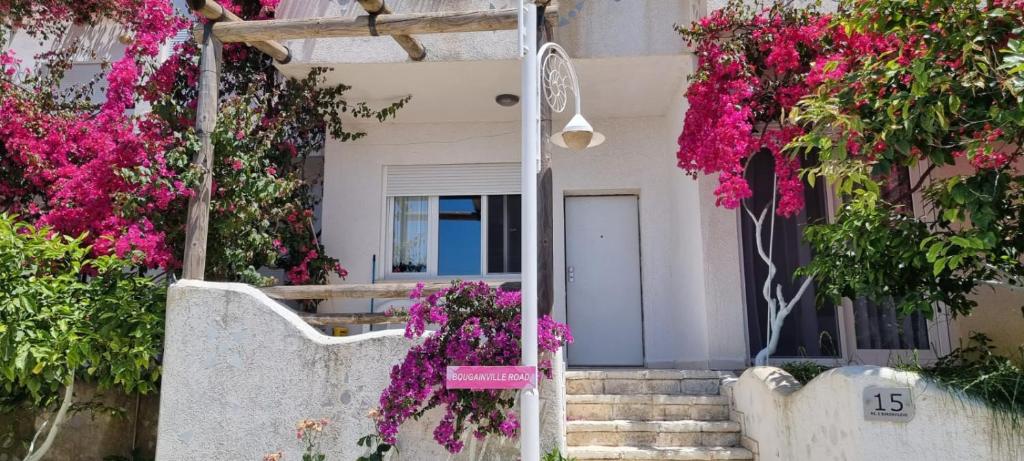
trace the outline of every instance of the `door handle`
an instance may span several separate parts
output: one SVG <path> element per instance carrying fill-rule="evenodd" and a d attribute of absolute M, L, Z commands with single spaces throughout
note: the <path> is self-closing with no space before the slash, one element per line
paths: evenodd
<path fill-rule="evenodd" d="M 568 266 L 567 269 L 568 277 L 568 281 L 569 283 L 573 283 L 575 278 L 575 273 L 574 266 Z"/>

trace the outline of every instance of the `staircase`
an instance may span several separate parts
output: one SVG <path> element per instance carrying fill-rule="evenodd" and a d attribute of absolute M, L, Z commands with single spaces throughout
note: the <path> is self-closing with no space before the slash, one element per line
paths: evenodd
<path fill-rule="evenodd" d="M 566 431 L 569 456 L 582 461 L 611 460 L 753 460 L 752 452 L 739 447 L 740 425 L 729 419 L 729 402 L 719 391 L 721 374 L 714 371 L 686 370 L 571 370 L 566 372 Z"/>

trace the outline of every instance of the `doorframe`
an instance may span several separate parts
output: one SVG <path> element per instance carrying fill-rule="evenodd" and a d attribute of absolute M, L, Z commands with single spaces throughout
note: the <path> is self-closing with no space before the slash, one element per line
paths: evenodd
<path fill-rule="evenodd" d="M 566 205 L 568 199 L 578 197 L 633 197 L 636 201 L 637 217 L 638 264 L 640 287 L 640 326 L 642 367 L 647 369 L 646 338 L 646 324 L 644 294 L 644 281 L 643 232 L 641 214 L 641 195 L 639 190 L 589 190 L 585 191 L 562 191 L 562 218 L 563 288 L 566 324 L 568 324 L 570 306 L 569 301 L 568 276 L 567 271 L 569 266 L 568 251 L 568 231 Z M 566 349 L 566 364 L 568 368 L 573 368 L 578 366 L 569 363 L 568 352 Z M 626 368 L 635 367 L 631 365 L 616 366 Z M 579 365 L 580 368 L 587 368 L 587 365 Z"/>

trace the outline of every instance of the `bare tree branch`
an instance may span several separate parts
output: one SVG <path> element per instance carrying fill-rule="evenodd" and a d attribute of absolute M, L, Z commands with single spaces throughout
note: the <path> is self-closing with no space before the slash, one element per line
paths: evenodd
<path fill-rule="evenodd" d="M 38 449 L 34 449 L 36 439 L 45 428 L 45 422 L 33 439 L 33 441 L 29 448 L 28 453 L 24 461 L 40 461 L 50 449 L 61 426 L 67 418 L 68 414 L 73 402 L 73 394 L 75 379 L 73 375 L 65 388 L 64 396 L 58 411 L 53 417 L 52 424 L 43 443 Z"/>

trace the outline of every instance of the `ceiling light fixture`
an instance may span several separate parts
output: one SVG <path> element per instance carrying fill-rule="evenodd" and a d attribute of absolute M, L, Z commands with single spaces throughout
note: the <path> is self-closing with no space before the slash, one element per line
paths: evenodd
<path fill-rule="evenodd" d="M 500 94 L 495 97 L 495 102 L 501 106 L 506 107 L 511 107 L 517 104 L 520 99 L 518 95 L 505 93 L 506 94 Z"/>

